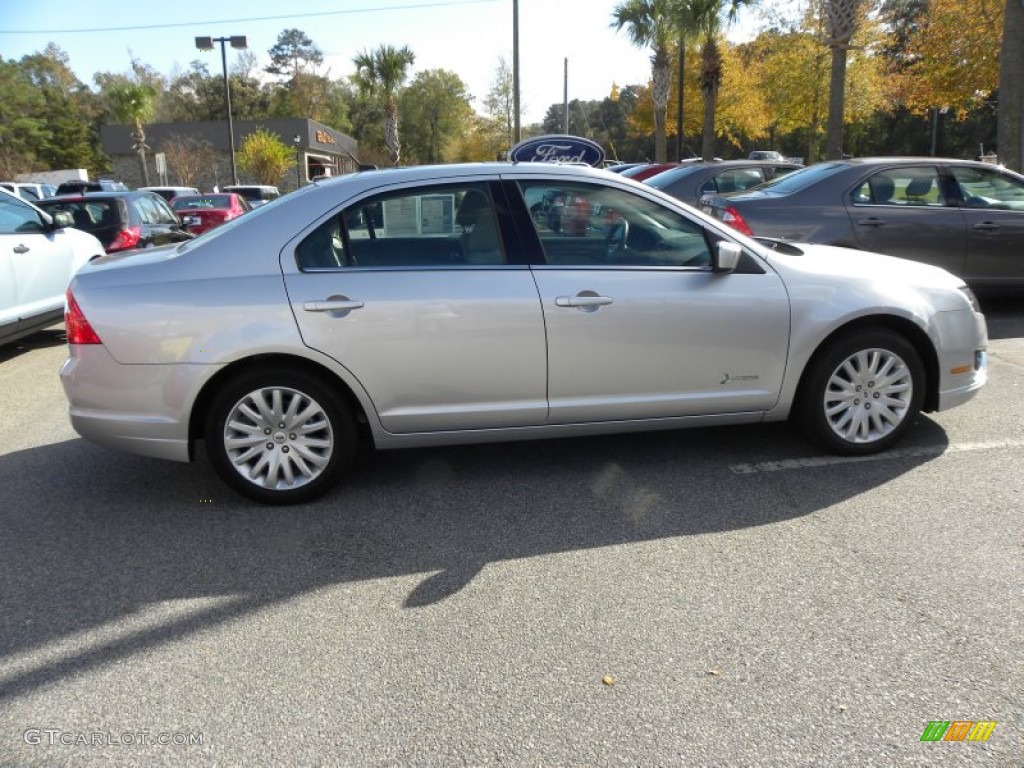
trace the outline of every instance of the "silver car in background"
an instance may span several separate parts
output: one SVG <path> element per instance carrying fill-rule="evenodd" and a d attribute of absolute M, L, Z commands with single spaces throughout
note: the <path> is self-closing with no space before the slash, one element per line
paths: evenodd
<path fill-rule="evenodd" d="M 936 267 L 846 249 L 782 243 L 774 251 L 648 187 L 603 171 L 574 166 L 498 163 L 365 171 L 305 187 L 183 245 L 99 259 L 80 271 L 68 293 L 69 358 L 60 372 L 74 427 L 84 437 L 114 449 L 180 461 L 192 460 L 196 442 L 203 439 L 216 472 L 235 491 L 260 502 L 277 504 L 307 501 L 329 490 L 352 464 L 360 430 L 380 449 L 771 421 L 793 419 L 821 448 L 854 456 L 885 450 L 903 436 L 917 412 L 948 409 L 970 400 L 986 381 L 987 325 L 964 282 Z M 563 199 L 558 221 L 531 215 L 528 201 Z"/>

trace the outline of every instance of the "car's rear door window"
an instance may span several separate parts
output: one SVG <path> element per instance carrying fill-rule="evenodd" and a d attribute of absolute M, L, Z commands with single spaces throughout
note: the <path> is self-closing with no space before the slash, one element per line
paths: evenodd
<path fill-rule="evenodd" d="M 938 170 L 933 166 L 911 166 L 886 169 L 874 174 L 859 184 L 851 194 L 851 201 L 856 205 L 923 206 L 944 207 L 946 203 L 942 193 Z"/>
<path fill-rule="evenodd" d="M 493 200 L 487 183 L 467 183 L 399 190 L 364 198 L 322 224 L 300 243 L 296 250 L 298 265 L 303 270 L 345 267 L 438 267 L 500 265 L 507 263 Z"/>

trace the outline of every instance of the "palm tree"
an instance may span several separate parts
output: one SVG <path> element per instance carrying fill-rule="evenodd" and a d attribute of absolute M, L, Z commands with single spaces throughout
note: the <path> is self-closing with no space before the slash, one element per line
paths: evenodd
<path fill-rule="evenodd" d="M 638 47 L 651 47 L 653 52 L 651 57 L 652 69 L 652 100 L 654 108 L 655 140 L 655 162 L 665 162 L 667 158 L 666 137 L 666 113 L 671 87 L 671 60 L 670 44 L 678 32 L 678 0 L 626 0 L 615 7 L 612 26 L 619 31 L 625 28 L 631 43 Z"/>
<path fill-rule="evenodd" d="M 1024 70 L 1024 5 L 1013 0 L 1007 0 L 1004 15 L 1004 27 L 1000 61 L 999 94 L 997 134 L 997 144 L 1000 161 L 1018 172 L 1024 171 L 1024 84 L 1020 75 Z"/>
<path fill-rule="evenodd" d="M 138 153 L 145 187 L 150 184 L 146 159 L 146 152 L 149 148 L 145 142 L 144 123 L 149 121 L 154 113 L 154 103 L 156 95 L 155 90 L 146 84 L 126 82 L 113 85 L 107 90 L 107 94 L 113 118 L 119 122 L 132 124 L 133 149 Z"/>
<path fill-rule="evenodd" d="M 399 113 L 396 95 L 407 77 L 409 67 L 414 63 L 415 56 L 408 46 L 398 48 L 388 45 L 382 45 L 372 51 L 363 51 L 352 58 L 357 70 L 352 80 L 363 95 L 382 99 L 384 108 L 385 120 L 385 141 L 391 161 L 397 166 L 400 158 Z"/>
<path fill-rule="evenodd" d="M 831 71 L 828 120 L 826 135 L 826 159 L 840 159 L 843 153 L 843 144 L 845 100 L 845 82 L 847 55 L 851 39 L 858 29 L 859 15 L 863 0 L 823 0 L 826 29 L 826 43 L 831 49 Z"/>
<path fill-rule="evenodd" d="M 696 30 L 703 39 L 701 54 L 700 84 L 704 102 L 704 116 L 702 134 L 702 156 L 704 160 L 712 160 L 715 154 L 715 120 L 718 93 L 723 77 L 723 64 L 718 41 L 725 28 L 734 21 L 740 8 L 753 4 L 757 0 L 684 0 L 683 14 L 689 21 L 689 27 Z"/>

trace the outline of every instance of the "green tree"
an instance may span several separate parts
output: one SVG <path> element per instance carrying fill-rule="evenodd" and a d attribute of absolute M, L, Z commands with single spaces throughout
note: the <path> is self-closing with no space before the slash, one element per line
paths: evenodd
<path fill-rule="evenodd" d="M 473 113 L 466 84 L 453 72 L 440 69 L 434 69 L 419 73 L 402 93 L 400 101 L 402 114 L 406 117 L 404 133 L 406 148 L 414 162 L 433 164 L 446 161 L 445 148 L 467 128 Z"/>
<path fill-rule="evenodd" d="M 236 156 L 238 166 L 255 178 L 259 184 L 270 185 L 277 185 L 285 174 L 295 166 L 294 149 L 283 142 L 279 136 L 263 128 L 258 128 L 244 138 Z"/>
<path fill-rule="evenodd" d="M 130 123 L 133 127 L 131 135 L 133 142 L 133 148 L 138 154 L 144 181 L 146 186 L 150 185 L 146 152 L 150 148 L 146 145 L 145 124 L 152 118 L 154 111 L 155 92 L 151 86 L 139 83 L 127 82 L 113 85 L 106 93 L 112 117 L 119 122 Z"/>
<path fill-rule="evenodd" d="M 36 160 L 36 149 L 44 142 L 46 135 L 45 121 L 39 116 L 44 106 L 44 96 L 34 86 L 26 71 L 14 60 L 0 61 L 0 174 L 5 178 L 13 178 L 15 174 L 31 170 Z"/>
<path fill-rule="evenodd" d="M 704 103 L 704 116 L 702 134 L 702 158 L 710 161 L 715 155 L 716 127 L 715 120 L 718 94 L 724 75 L 723 60 L 719 41 L 726 28 L 734 21 L 740 8 L 752 4 L 755 0 L 684 0 L 685 6 L 680 12 L 688 20 L 687 27 L 696 31 L 702 40 L 701 53 L 700 85 Z"/>
<path fill-rule="evenodd" d="M 43 52 L 22 57 L 19 65 L 34 88 L 42 95 L 43 101 L 35 116 L 42 120 L 44 129 L 33 149 L 33 154 L 38 165 L 49 168 L 96 168 L 103 164 L 98 144 L 97 132 L 93 128 L 101 113 L 99 99 L 75 75 L 70 68 L 67 54 L 51 43 Z"/>
<path fill-rule="evenodd" d="M 354 57 L 353 62 L 356 67 L 356 72 L 352 77 L 353 81 L 361 94 L 372 99 L 376 99 L 383 105 L 384 119 L 384 143 L 387 148 L 391 162 L 397 166 L 400 159 L 401 144 L 399 136 L 399 110 L 397 96 L 407 77 L 408 70 L 415 61 L 415 54 L 406 46 L 399 48 L 389 45 L 382 45 L 372 51 L 365 50 Z"/>

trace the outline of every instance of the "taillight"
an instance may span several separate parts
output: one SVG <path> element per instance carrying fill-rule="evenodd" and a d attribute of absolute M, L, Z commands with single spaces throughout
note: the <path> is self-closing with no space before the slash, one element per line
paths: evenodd
<path fill-rule="evenodd" d="M 65 314 L 66 336 L 69 344 L 103 344 L 89 323 L 69 288 L 66 294 L 66 307 Z"/>
<path fill-rule="evenodd" d="M 120 230 L 111 244 L 105 249 L 108 253 L 121 250 L 130 249 L 137 246 L 141 238 L 141 226 L 131 226 Z"/>
<path fill-rule="evenodd" d="M 726 206 L 720 218 L 725 223 L 744 234 L 749 236 L 753 236 L 753 232 L 741 214 L 733 206 Z"/>

